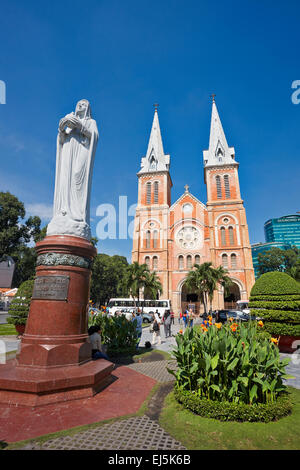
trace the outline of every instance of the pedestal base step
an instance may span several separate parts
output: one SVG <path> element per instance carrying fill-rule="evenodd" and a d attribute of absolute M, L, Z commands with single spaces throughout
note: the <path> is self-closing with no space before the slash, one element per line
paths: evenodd
<path fill-rule="evenodd" d="M 79 366 L 38 369 L 27 367 L 21 367 L 11 363 L 1 366 L 0 371 L 0 403 L 4 403 L 12 405 L 27 406 L 33 407 L 67 401 L 91 397 L 110 383 L 113 379 L 111 375 L 113 368 L 113 364 L 103 359 L 95 361 L 91 361 Z"/>

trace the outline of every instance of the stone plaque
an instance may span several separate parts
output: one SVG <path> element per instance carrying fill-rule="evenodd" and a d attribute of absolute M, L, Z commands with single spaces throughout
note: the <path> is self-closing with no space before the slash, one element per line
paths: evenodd
<path fill-rule="evenodd" d="M 69 281 L 69 276 L 61 275 L 53 275 L 49 276 L 39 276 L 35 279 L 33 292 L 32 299 L 58 300 L 67 300 Z"/>

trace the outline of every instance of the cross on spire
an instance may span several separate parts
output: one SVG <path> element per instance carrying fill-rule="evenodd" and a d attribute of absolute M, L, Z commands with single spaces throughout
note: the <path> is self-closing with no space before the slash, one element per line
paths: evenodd
<path fill-rule="evenodd" d="M 213 104 L 215 102 L 215 98 L 216 94 L 211 94 L 210 96 L 212 99 Z"/>
<path fill-rule="evenodd" d="M 189 185 L 186 184 L 184 187 L 185 188 L 185 192 L 189 192 Z"/>
<path fill-rule="evenodd" d="M 154 103 L 154 105 L 153 105 L 155 109 L 155 111 L 156 113 L 159 106 L 159 104 L 158 103 Z"/>

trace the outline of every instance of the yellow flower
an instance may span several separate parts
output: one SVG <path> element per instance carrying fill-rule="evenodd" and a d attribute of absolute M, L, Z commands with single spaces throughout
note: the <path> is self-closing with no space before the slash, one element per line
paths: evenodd
<path fill-rule="evenodd" d="M 221 322 L 219 323 L 215 323 L 215 325 L 219 330 L 222 326 L 222 323 Z"/>
<path fill-rule="evenodd" d="M 207 329 L 203 324 L 202 327 L 203 332 L 204 332 L 208 331 L 208 327 Z"/>
<path fill-rule="evenodd" d="M 233 322 L 233 318 L 231 316 L 229 319 L 230 322 Z"/>
<path fill-rule="evenodd" d="M 259 321 L 258 324 L 260 327 L 263 327 L 264 325 L 262 321 Z"/>
<path fill-rule="evenodd" d="M 276 338 L 271 338 L 271 342 L 277 345 L 278 343 L 278 339 Z"/>

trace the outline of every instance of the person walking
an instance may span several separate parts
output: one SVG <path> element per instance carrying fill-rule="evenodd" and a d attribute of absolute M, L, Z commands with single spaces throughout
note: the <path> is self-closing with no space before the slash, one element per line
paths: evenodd
<path fill-rule="evenodd" d="M 181 325 L 182 316 L 182 312 L 181 311 L 179 312 L 178 321 L 179 325 Z"/>
<path fill-rule="evenodd" d="M 138 349 L 142 334 L 142 321 L 143 323 L 142 317 L 139 310 L 138 310 L 136 314 L 133 314 L 132 321 L 136 321 L 137 323 L 136 327 L 137 337 L 137 343 L 136 348 Z"/>
<path fill-rule="evenodd" d="M 184 327 L 187 328 L 189 316 L 188 311 L 189 310 L 185 310 L 183 314 L 183 317 Z"/>
<path fill-rule="evenodd" d="M 160 327 L 161 323 L 161 318 L 159 313 L 158 310 L 157 310 L 154 316 L 154 321 L 152 327 L 153 334 L 152 341 L 152 345 L 156 344 L 156 338 L 158 341 L 159 346 L 161 343 Z"/>
<path fill-rule="evenodd" d="M 189 311 L 189 327 L 193 328 L 191 327 L 193 327 L 194 320 L 196 317 L 196 316 L 193 310 L 191 308 Z"/>
<path fill-rule="evenodd" d="M 175 322 L 174 316 L 175 318 L 175 316 L 173 311 L 171 311 L 171 324 L 173 324 L 174 326 Z"/>
<path fill-rule="evenodd" d="M 166 309 L 163 316 L 163 320 L 165 336 L 167 339 L 167 337 L 171 337 L 171 322 L 172 320 L 170 310 L 168 310 Z"/>

